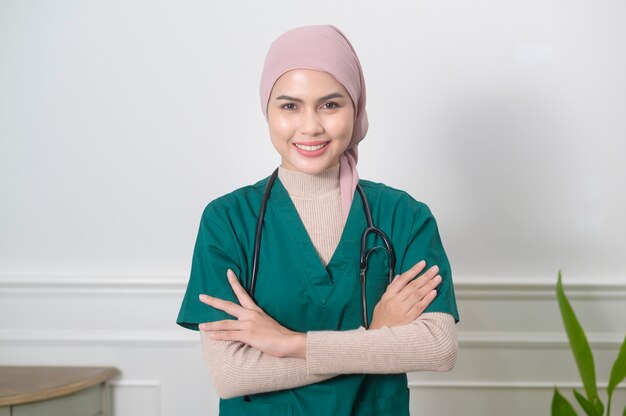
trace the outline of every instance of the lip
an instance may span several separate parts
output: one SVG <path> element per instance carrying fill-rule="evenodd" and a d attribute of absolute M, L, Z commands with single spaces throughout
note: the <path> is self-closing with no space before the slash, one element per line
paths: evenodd
<path fill-rule="evenodd" d="M 312 157 L 310 158 L 316 157 L 324 153 L 328 149 L 330 141 L 317 141 L 313 142 L 293 142 L 293 146 L 296 151 L 301 155 L 307 157 Z M 318 150 L 310 151 L 298 148 L 296 144 L 300 145 L 309 146 L 315 146 L 324 144 L 324 147 Z"/>
<path fill-rule="evenodd" d="M 325 141 L 316 141 L 310 142 L 306 141 L 300 142 L 294 142 L 294 144 L 309 146 L 314 146 L 327 143 L 331 142 L 327 140 Z"/>

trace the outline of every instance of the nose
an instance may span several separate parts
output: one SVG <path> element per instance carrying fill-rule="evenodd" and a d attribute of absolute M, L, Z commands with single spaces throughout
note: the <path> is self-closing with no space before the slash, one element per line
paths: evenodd
<path fill-rule="evenodd" d="M 318 113 L 313 109 L 308 109 L 303 111 L 302 112 L 300 118 L 300 133 L 304 135 L 314 136 L 322 133 L 324 130 L 321 120 Z"/>

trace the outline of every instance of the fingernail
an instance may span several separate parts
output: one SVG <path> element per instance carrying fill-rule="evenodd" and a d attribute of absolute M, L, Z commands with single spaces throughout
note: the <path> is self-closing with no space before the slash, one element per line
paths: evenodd
<path fill-rule="evenodd" d="M 200 293 L 199 298 L 201 301 L 204 300 L 208 299 L 209 297 L 209 296 L 205 294 L 201 294 Z"/>
<path fill-rule="evenodd" d="M 433 280 L 436 282 L 441 282 L 442 278 L 440 275 L 436 275 L 438 276 L 435 276 Z"/>

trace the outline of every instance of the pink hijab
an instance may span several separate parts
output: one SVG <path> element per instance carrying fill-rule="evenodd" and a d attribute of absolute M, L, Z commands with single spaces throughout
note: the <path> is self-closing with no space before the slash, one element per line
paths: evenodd
<path fill-rule="evenodd" d="M 282 34 L 271 45 L 266 57 L 260 84 L 261 107 L 266 119 L 268 118 L 267 107 L 272 88 L 279 77 L 286 72 L 295 69 L 309 69 L 327 72 L 343 85 L 349 94 L 355 107 L 355 119 L 352 137 L 348 147 L 340 159 L 340 189 L 344 221 L 348 215 L 358 181 L 358 173 L 356 167 L 358 159 L 358 144 L 366 135 L 368 128 L 368 120 L 365 107 L 366 101 L 366 91 L 362 69 L 355 51 L 348 39 L 339 29 L 331 25 L 319 25 L 294 28 Z"/>

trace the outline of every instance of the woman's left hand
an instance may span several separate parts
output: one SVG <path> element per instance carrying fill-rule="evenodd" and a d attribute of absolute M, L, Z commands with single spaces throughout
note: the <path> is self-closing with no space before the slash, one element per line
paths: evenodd
<path fill-rule="evenodd" d="M 306 334 L 292 331 L 282 326 L 262 310 L 252 299 L 241 285 L 235 273 L 230 268 L 227 272 L 228 280 L 240 304 L 209 296 L 204 294 L 200 295 L 200 301 L 210 306 L 223 311 L 238 319 L 235 320 L 225 320 L 200 324 L 199 329 L 207 332 L 212 339 L 219 340 L 239 341 L 249 345 L 265 353 L 278 357 L 294 357 L 305 358 L 306 352 Z"/>

